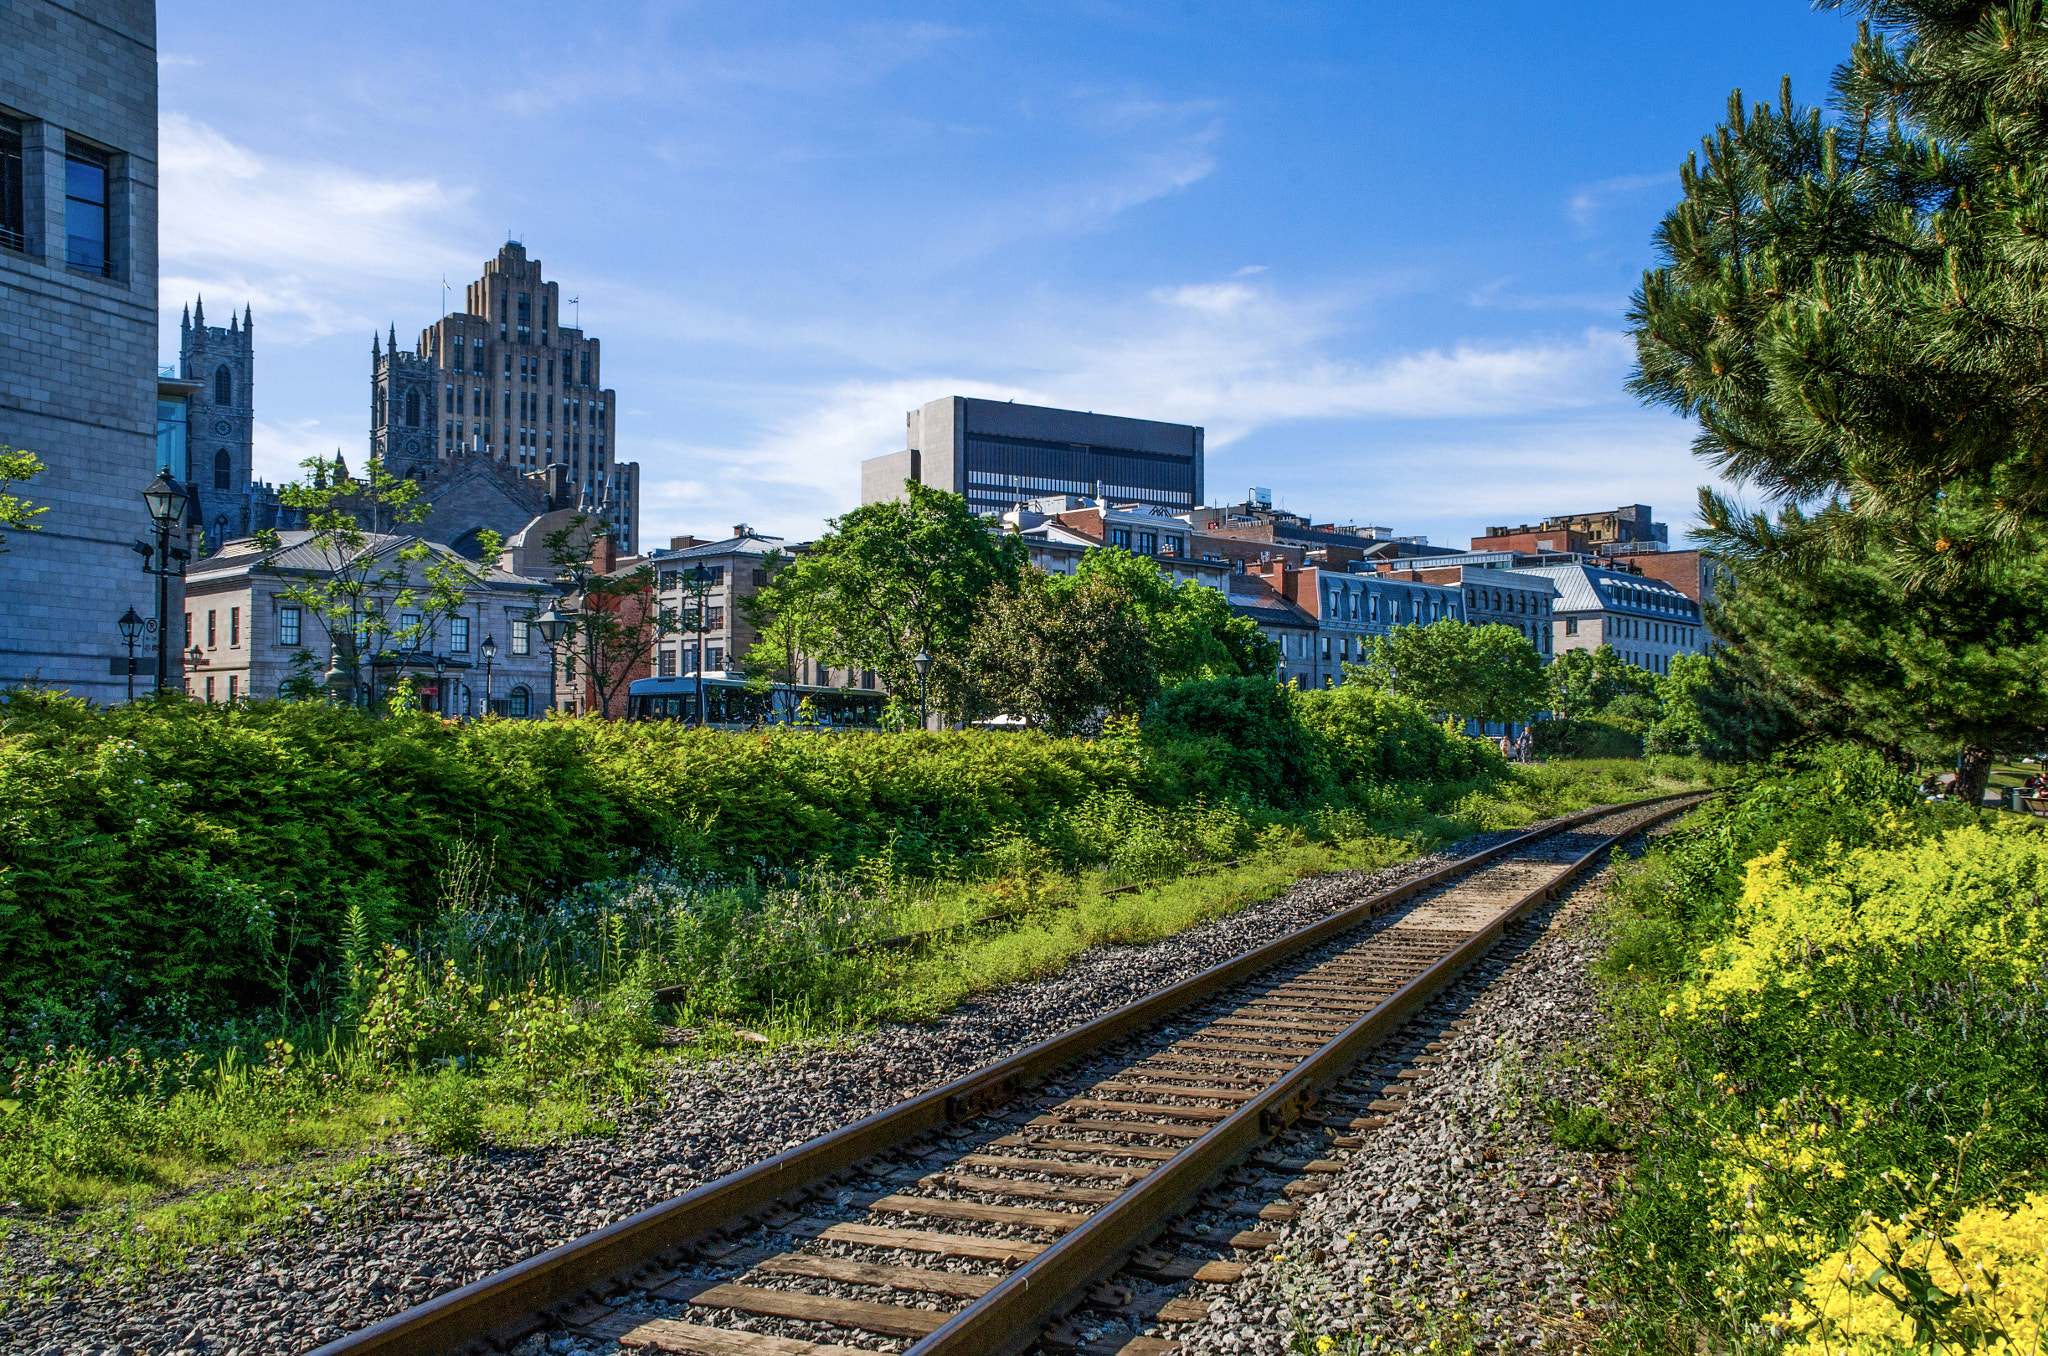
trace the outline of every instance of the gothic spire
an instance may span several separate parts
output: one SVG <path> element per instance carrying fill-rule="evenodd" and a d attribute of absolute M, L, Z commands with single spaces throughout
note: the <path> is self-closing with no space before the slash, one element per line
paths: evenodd
<path fill-rule="evenodd" d="M 373 361 L 380 357 L 382 351 L 380 345 L 381 341 L 380 337 L 375 335 L 373 331 Z"/>
<path fill-rule="evenodd" d="M 248 303 L 245 302 L 245 310 L 243 314 L 243 320 L 242 327 L 245 337 L 250 331 L 253 324 L 252 310 Z"/>
<path fill-rule="evenodd" d="M 191 309 L 188 303 L 181 311 L 181 332 L 189 332 L 191 325 Z"/>

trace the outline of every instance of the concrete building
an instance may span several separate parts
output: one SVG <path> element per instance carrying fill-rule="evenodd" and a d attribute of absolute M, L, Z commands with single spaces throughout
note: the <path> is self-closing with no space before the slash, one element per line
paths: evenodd
<path fill-rule="evenodd" d="M 1290 674 L 1300 678 L 1304 686 L 1329 688 L 1343 681 L 1342 665 L 1360 661 L 1365 637 L 1389 632 L 1399 625 L 1427 624 L 1446 617 L 1464 618 L 1463 591 L 1458 588 L 1314 564 L 1297 569 L 1277 560 L 1246 568 L 1316 621 L 1313 653 L 1307 656 L 1285 656 Z"/>
<path fill-rule="evenodd" d="M 1205 430 L 1194 426 L 956 396 L 934 401 L 906 414 L 906 449 L 862 462 L 862 503 L 877 503 L 900 497 L 906 480 L 963 495 L 977 513 L 1001 514 L 1048 495 L 1085 496 L 1181 511 L 1202 503 Z"/>
<path fill-rule="evenodd" d="M 1667 674 L 1673 656 L 1706 652 L 1708 641 L 1698 603 L 1661 579 L 1583 564 L 1534 567 L 1512 573 L 1552 578 L 1558 588 L 1553 621 L 1555 651 L 1590 650 L 1609 644 L 1628 662 L 1656 674 Z"/>
<path fill-rule="evenodd" d="M 155 5 L 148 0 L 102 0 L 88 7 L 45 0 L 12 0 L 0 9 L 0 444 L 33 451 L 49 470 L 15 492 L 47 508 L 34 531 L 9 531 L 0 563 L 0 685 L 38 680 L 102 702 L 124 699 L 128 682 L 127 650 L 116 623 L 129 609 L 154 622 L 157 584 L 131 546 L 156 537 L 140 494 L 157 473 L 157 79 Z M 174 683 L 177 679 L 175 639 L 158 630 L 137 647 L 138 665 L 153 676 L 159 643 Z"/>
<path fill-rule="evenodd" d="M 186 646 L 203 656 L 188 671 L 183 685 L 192 696 L 211 702 L 277 698 L 301 651 L 312 654 L 311 675 L 317 682 L 356 640 L 346 633 L 329 634 L 329 620 L 281 594 L 295 585 L 333 576 L 335 558 L 301 528 L 281 531 L 281 549 L 267 552 L 254 538 L 235 538 L 189 569 L 183 625 Z M 392 613 L 390 635 L 364 634 L 357 667 L 379 696 L 404 672 L 414 676 L 425 709 L 453 716 L 481 716 L 486 710 L 485 640 L 497 645 L 488 673 L 491 709 L 515 717 L 538 717 L 548 703 L 549 657 L 528 622 L 548 607 L 554 591 L 538 582 L 463 560 L 444 545 L 430 544 L 438 558 L 477 574 L 458 614 L 425 619 L 418 613 Z M 397 553 L 419 539 L 409 535 L 371 534 L 366 550 L 398 567 Z M 399 589 L 389 584 L 366 595 L 371 602 L 395 608 Z M 424 563 L 404 565 L 415 590 L 424 582 Z M 444 673 L 435 674 L 435 659 L 444 661 Z"/>
<path fill-rule="evenodd" d="M 1378 568 L 1383 577 L 1435 584 L 1461 589 L 1464 595 L 1464 620 L 1473 625 L 1503 624 L 1525 635 L 1547 664 L 1552 657 L 1554 644 L 1554 610 L 1558 589 L 1555 579 L 1533 571 L 1460 565 L 1431 567 L 1425 562 L 1411 562 L 1411 568 L 1383 565 Z"/>
<path fill-rule="evenodd" d="M 1201 559 L 1192 552 L 1193 536 L 1185 520 L 1160 507 L 1126 503 L 1116 504 L 1064 494 L 1036 499 L 1003 515 L 1002 523 L 1023 534 L 1034 554 L 1032 562 L 1051 572 L 1069 573 L 1088 549 L 1117 548 L 1152 560 L 1161 572 L 1178 581 L 1189 580 L 1222 590 L 1235 567 L 1227 561 Z M 1065 568 L 1051 569 L 1056 562 Z"/>
<path fill-rule="evenodd" d="M 563 322 L 560 288 L 518 242 L 507 242 L 465 291 L 464 310 L 449 313 L 422 330 L 410 351 L 399 350 L 394 325 L 383 343 L 372 337 L 370 450 L 396 473 L 417 479 L 435 511 L 417 530 L 472 555 L 477 532 L 488 527 L 508 538 L 541 513 L 570 508 L 605 524 L 624 556 L 639 552 L 639 463 L 619 460 L 616 437 L 617 392 L 603 385 L 601 342 Z"/>

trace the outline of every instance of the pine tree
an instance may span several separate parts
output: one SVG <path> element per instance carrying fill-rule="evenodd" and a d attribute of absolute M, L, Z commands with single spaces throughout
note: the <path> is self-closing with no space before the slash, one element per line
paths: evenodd
<path fill-rule="evenodd" d="M 1657 234 L 1662 265 L 1646 274 L 1630 314 L 1639 352 L 1633 391 L 1699 419 L 1695 450 L 1735 480 L 1784 501 L 1826 503 L 1793 533 L 1756 534 L 1757 520 L 1703 491 L 1711 544 L 1739 565 L 1773 550 L 1798 558 L 1882 552 L 1891 570 L 1912 585 L 1960 582 L 1993 557 L 2037 550 L 2048 506 L 2048 82 L 2048 38 L 2039 1 L 2003 7 L 1868 0 L 1872 17 L 1834 81 L 1834 117 L 1794 103 L 1788 80 L 1775 107 L 1731 97 L 1728 119 L 1681 169 L 1684 197 Z"/>

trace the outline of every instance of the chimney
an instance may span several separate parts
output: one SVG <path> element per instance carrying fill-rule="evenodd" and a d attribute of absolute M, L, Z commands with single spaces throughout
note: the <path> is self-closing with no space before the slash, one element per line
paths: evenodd
<path fill-rule="evenodd" d="M 733 537 L 741 539 L 749 538 L 753 535 L 750 526 L 745 523 L 734 524 L 732 531 Z"/>

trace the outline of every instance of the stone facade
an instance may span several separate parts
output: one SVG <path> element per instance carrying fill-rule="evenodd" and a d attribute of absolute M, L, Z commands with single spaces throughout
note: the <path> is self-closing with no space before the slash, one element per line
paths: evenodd
<path fill-rule="evenodd" d="M 1554 644 L 1554 608 L 1558 590 L 1554 579 L 1522 570 L 1461 565 L 1431 568 L 1424 562 L 1416 562 L 1416 568 L 1381 567 L 1381 572 L 1388 577 L 1443 585 L 1464 590 L 1466 621 L 1473 625 L 1507 625 L 1528 639 L 1546 664 L 1552 659 Z"/>
<path fill-rule="evenodd" d="M 1247 567 L 1247 572 L 1264 580 L 1274 590 L 1315 620 L 1311 654 L 1283 654 L 1289 676 L 1307 687 L 1334 687 L 1343 681 L 1343 664 L 1359 662 L 1365 636 L 1387 633 L 1399 625 L 1428 624 L 1445 617 L 1464 619 L 1464 595 L 1461 589 L 1314 564 L 1296 569 L 1277 559 Z"/>
<path fill-rule="evenodd" d="M 202 298 L 181 317 L 178 380 L 184 392 L 186 469 L 170 468 L 191 486 L 195 499 L 193 511 L 205 534 L 206 550 L 215 551 L 230 539 L 289 524 L 290 514 L 282 514 L 277 488 L 253 477 L 253 315 L 248 307 L 226 327 L 207 327 Z"/>
<path fill-rule="evenodd" d="M 639 550 L 639 465 L 618 460 L 615 429 L 617 394 L 602 384 L 601 341 L 562 323 L 560 284 L 544 279 L 540 261 L 528 258 L 522 245 L 509 241 L 465 290 L 465 310 L 446 315 L 421 331 L 412 351 L 399 350 L 394 325 L 383 343 L 373 338 L 371 389 L 371 451 L 396 473 L 419 480 L 435 514 L 421 529 L 429 539 L 445 541 L 472 555 L 476 532 L 489 526 L 509 538 L 539 514 L 571 508 L 605 524 L 623 555 Z"/>
<path fill-rule="evenodd" d="M 131 545 L 156 535 L 139 494 L 156 474 L 157 316 L 157 157 L 155 7 L 151 0 L 10 0 L 0 11 L 0 170 L 9 177 L 1 200 L 16 220 L 0 224 L 0 443 L 33 451 L 49 469 L 17 492 L 48 508 L 35 531 L 9 532 L 0 561 L 0 685 L 39 680 L 100 701 L 122 700 L 127 689 L 127 652 L 116 623 L 128 608 L 151 619 L 157 590 Z M 141 667 L 154 671 L 153 638 L 137 651 Z M 73 169 L 86 196 L 66 196 Z"/>
<path fill-rule="evenodd" d="M 279 551 L 267 551 L 251 538 L 234 539 L 191 569 L 187 582 L 184 624 L 187 648 L 197 647 L 204 657 L 187 672 L 184 685 L 194 697 L 214 702 L 277 698 L 301 651 L 314 655 L 313 677 L 320 678 L 335 661 L 337 643 L 349 638 L 330 636 L 321 617 L 281 594 L 296 583 L 327 573 L 303 530 L 287 529 Z M 484 714 L 487 677 L 481 652 L 485 639 L 495 640 L 498 652 L 487 673 L 493 710 L 517 717 L 539 717 L 548 702 L 549 658 L 528 623 L 548 606 L 555 592 L 533 580 L 470 564 L 480 575 L 457 616 L 436 618 L 431 632 L 408 649 L 428 657 L 414 672 L 426 707 L 454 717 Z M 372 534 L 369 549 L 392 556 L 416 539 L 411 536 Z M 430 665 L 433 655 L 448 660 L 447 673 L 437 680 Z M 422 565 L 409 566 L 415 588 L 422 582 Z M 395 606 L 396 589 L 376 591 Z M 391 645 L 387 636 L 373 643 L 380 649 Z"/>
<path fill-rule="evenodd" d="M 1698 604 L 1669 582 L 1648 576 L 1584 564 L 1530 567 L 1514 573 L 1551 578 L 1558 590 L 1553 621 L 1556 651 L 1592 650 L 1611 645 L 1625 661 L 1653 673 L 1668 674 L 1671 660 L 1679 655 L 1704 653 L 1710 643 Z"/>

